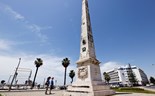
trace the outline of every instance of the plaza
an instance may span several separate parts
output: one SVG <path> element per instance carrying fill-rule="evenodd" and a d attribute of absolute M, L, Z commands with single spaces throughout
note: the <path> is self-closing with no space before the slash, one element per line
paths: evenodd
<path fill-rule="evenodd" d="M 63 96 L 63 94 L 65 90 L 53 90 L 52 93 L 53 94 L 45 95 L 45 90 L 27 90 L 25 91 L 10 91 L 12 92 L 5 91 L 1 91 L 0 94 L 2 94 L 2 96 Z M 150 94 L 138 93 L 127 93 L 123 92 L 125 93 L 117 93 L 114 95 L 112 96 L 154 96 L 154 94 Z"/>

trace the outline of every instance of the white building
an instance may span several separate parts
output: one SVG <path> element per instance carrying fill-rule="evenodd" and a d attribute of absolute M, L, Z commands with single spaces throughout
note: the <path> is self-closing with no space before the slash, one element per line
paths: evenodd
<path fill-rule="evenodd" d="M 129 79 L 130 78 L 129 74 L 130 70 L 129 69 L 129 65 L 126 66 L 117 68 L 107 71 L 106 73 L 108 73 L 111 79 L 109 83 L 112 84 L 118 84 L 127 85 L 131 85 L 131 83 Z M 148 79 L 146 75 L 143 70 L 135 66 L 131 66 L 130 68 L 131 68 L 133 73 L 135 76 L 136 82 L 137 80 L 138 85 L 144 85 L 148 83 Z"/>

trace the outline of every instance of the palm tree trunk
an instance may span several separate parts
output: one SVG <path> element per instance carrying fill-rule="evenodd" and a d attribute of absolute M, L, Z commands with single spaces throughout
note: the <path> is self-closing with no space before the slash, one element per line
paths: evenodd
<path fill-rule="evenodd" d="M 72 85 L 73 79 L 72 77 L 71 83 Z"/>
<path fill-rule="evenodd" d="M 65 66 L 65 70 L 64 79 L 64 87 L 66 84 L 66 74 L 67 68 Z"/>
<path fill-rule="evenodd" d="M 36 67 L 36 70 L 34 78 L 32 85 L 32 90 L 35 84 L 35 80 L 37 75 L 38 69 L 40 67 Z"/>

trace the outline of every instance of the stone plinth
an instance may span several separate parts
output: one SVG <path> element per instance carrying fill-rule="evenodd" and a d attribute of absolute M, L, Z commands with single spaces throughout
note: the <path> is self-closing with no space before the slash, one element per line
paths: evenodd
<path fill-rule="evenodd" d="M 97 91 L 89 92 L 80 91 L 82 92 L 71 91 L 67 91 L 63 93 L 63 96 L 110 96 L 115 94 L 116 93 L 112 90 L 101 90 Z"/>
<path fill-rule="evenodd" d="M 99 84 L 101 85 L 86 86 L 68 86 L 67 91 L 63 93 L 65 94 L 62 96 L 108 96 L 116 94 L 115 93 L 115 91 L 111 90 L 109 86 L 108 85 L 104 85 L 101 81 L 100 83 L 96 83 L 94 84 Z"/>

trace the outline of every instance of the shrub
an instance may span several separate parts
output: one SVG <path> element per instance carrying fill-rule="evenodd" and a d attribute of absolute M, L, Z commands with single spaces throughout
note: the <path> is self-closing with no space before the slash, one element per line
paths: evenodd
<path fill-rule="evenodd" d="M 144 93 L 151 94 L 155 94 L 155 92 L 146 90 L 139 88 L 127 87 L 123 87 L 125 88 L 111 88 L 114 90 L 118 92 L 131 92 L 135 93 L 133 92 L 138 93 Z"/>
<path fill-rule="evenodd" d="M 120 88 L 118 89 L 123 91 L 124 90 L 129 90 L 140 91 L 144 91 L 144 89 L 138 88 L 134 88 L 127 87 L 123 88 Z"/>

